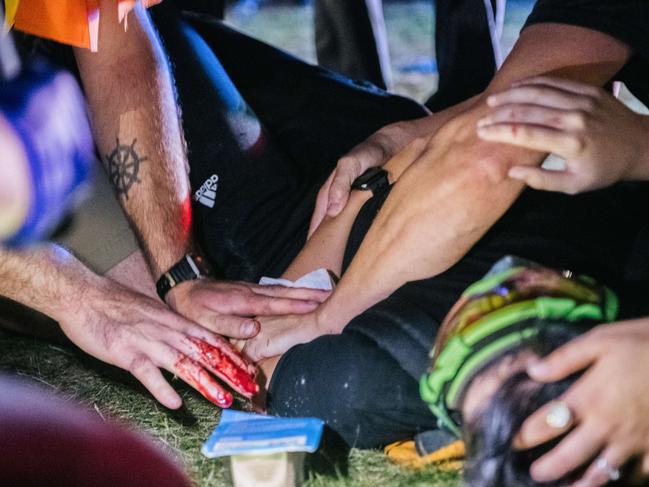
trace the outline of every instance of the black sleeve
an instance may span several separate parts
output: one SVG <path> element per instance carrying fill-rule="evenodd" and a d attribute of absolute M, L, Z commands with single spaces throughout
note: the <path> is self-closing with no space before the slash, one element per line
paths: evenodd
<path fill-rule="evenodd" d="M 649 0 L 538 0 L 523 29 L 531 25 L 542 23 L 557 23 L 573 25 L 583 27 L 604 33 L 621 41 L 628 45 L 634 52 L 633 57 L 626 67 L 614 78 L 625 82 L 638 98 L 642 100 L 645 104 L 649 102 Z"/>
<path fill-rule="evenodd" d="M 639 55 L 649 60 L 649 0 L 538 0 L 524 27 L 539 23 L 561 23 L 579 26 L 602 32 L 622 41 L 632 48 Z"/>

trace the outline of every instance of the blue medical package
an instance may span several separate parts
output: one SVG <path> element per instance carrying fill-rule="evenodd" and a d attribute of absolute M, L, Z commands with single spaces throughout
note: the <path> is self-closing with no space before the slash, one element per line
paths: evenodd
<path fill-rule="evenodd" d="M 202 454 L 209 458 L 238 455 L 267 454 L 281 452 L 305 452 L 312 453 L 317 450 L 322 435 L 323 421 L 316 418 L 288 418 L 268 416 L 231 410 L 227 409 L 222 412 L 221 419 L 219 424 L 202 448 Z"/>

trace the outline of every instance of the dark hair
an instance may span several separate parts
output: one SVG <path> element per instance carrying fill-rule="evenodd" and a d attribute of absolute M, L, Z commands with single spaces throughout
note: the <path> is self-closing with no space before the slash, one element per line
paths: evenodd
<path fill-rule="evenodd" d="M 464 434 L 467 447 L 467 459 L 465 467 L 465 482 L 472 487 L 503 487 L 562 486 L 577 480 L 584 471 L 576 471 L 554 482 L 546 483 L 539 483 L 533 480 L 529 473 L 531 464 L 554 447 L 562 438 L 557 439 L 529 450 L 517 451 L 512 446 L 513 440 L 525 420 L 542 406 L 563 394 L 574 382 L 579 374 L 554 383 L 542 384 L 533 380 L 523 371 L 513 375 L 506 380 L 474 420 L 464 425 Z M 521 348 L 511 353 L 517 353 L 523 350 L 531 350 L 540 356 L 544 356 L 579 335 L 582 330 L 570 324 L 554 323 L 546 324 L 539 323 L 539 333 Z"/>

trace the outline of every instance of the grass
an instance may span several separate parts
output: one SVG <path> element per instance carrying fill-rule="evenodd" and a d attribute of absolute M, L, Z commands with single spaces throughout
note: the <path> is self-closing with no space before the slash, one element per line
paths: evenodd
<path fill-rule="evenodd" d="M 151 435 L 162 447 L 175 453 L 198 485 L 213 486 L 228 485 L 223 461 L 206 459 L 200 453 L 200 447 L 218 422 L 220 411 L 178 380 L 173 383 L 182 395 L 185 405 L 180 411 L 174 412 L 162 408 L 126 373 L 101 363 L 72 348 L 57 346 L 33 339 L 0 332 L 0 370 L 35 381 L 73 402 L 81 402 L 100 417 L 111 416 Z M 395 91 L 423 101 L 434 89 L 437 81 L 433 72 L 414 72 L 403 67 L 432 60 L 433 52 L 432 30 L 433 14 L 430 1 L 418 1 L 406 4 L 387 4 L 385 12 L 389 36 Z M 407 471 L 390 463 L 380 451 L 352 450 L 348 458 L 347 472 L 337 475 L 312 473 L 307 484 L 313 487 L 439 486 L 454 486 L 459 484 L 458 476 L 433 468 L 420 472 Z M 238 27 L 311 61 L 315 60 L 311 10 L 304 7 L 278 7 L 263 9 L 253 17 L 230 19 Z M 525 9 L 512 0 L 504 37 L 505 50 L 511 45 L 525 15 Z"/>
<path fill-rule="evenodd" d="M 72 347 L 54 345 L 31 338 L 18 336 L 0 331 L 0 371 L 34 381 L 46 389 L 53 391 L 68 401 L 83 404 L 100 418 L 110 416 L 150 435 L 165 449 L 178 456 L 190 476 L 201 486 L 228 486 L 224 461 L 207 459 L 200 454 L 200 448 L 218 422 L 219 416 L 218 409 L 180 381 L 172 382 L 183 398 L 184 406 L 180 411 L 170 411 L 160 406 L 126 373 L 95 360 Z M 311 473 L 307 485 L 311 487 L 431 486 L 454 486 L 458 484 L 458 475 L 441 472 L 434 468 L 421 472 L 411 472 L 391 464 L 380 451 L 352 450 L 348 458 L 345 473 Z"/>

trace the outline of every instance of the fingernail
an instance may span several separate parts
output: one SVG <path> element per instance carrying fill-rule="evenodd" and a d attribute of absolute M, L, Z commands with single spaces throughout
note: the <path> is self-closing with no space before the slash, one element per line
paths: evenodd
<path fill-rule="evenodd" d="M 485 117 L 478 120 L 477 125 L 478 128 L 484 127 L 484 126 L 488 125 L 489 121 L 490 121 L 488 117 Z"/>
<path fill-rule="evenodd" d="M 511 168 L 508 172 L 508 175 L 510 178 L 519 179 L 522 177 L 522 172 L 519 168 L 513 167 L 515 168 Z"/>
<path fill-rule="evenodd" d="M 487 103 L 489 106 L 493 106 L 497 104 L 498 100 L 498 99 L 496 96 L 492 95 L 487 98 Z"/>
<path fill-rule="evenodd" d="M 542 466 L 540 467 L 533 463 L 530 469 L 530 475 L 534 481 L 539 482 L 544 482 L 548 480 L 547 475 Z"/>
<path fill-rule="evenodd" d="M 166 403 L 168 404 L 170 409 L 175 409 L 173 410 L 180 408 L 182 405 L 182 400 L 177 396 L 173 395 L 169 394 L 166 399 Z"/>
<path fill-rule="evenodd" d="M 242 332 L 242 335 L 249 337 L 250 337 L 256 334 L 258 329 L 260 325 L 258 321 L 256 320 L 251 320 L 253 321 L 248 321 L 243 324 L 241 328 Z"/>
<path fill-rule="evenodd" d="M 533 360 L 527 364 L 527 371 L 530 376 L 534 378 L 534 377 L 543 376 L 549 372 L 549 367 L 543 362 L 539 360 Z"/>

